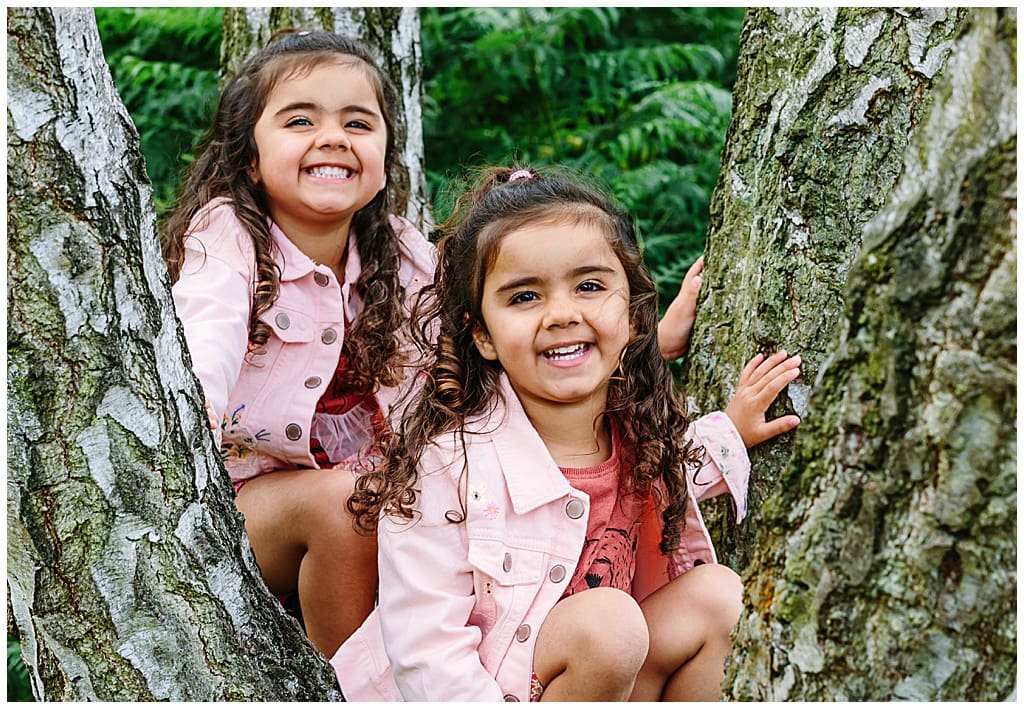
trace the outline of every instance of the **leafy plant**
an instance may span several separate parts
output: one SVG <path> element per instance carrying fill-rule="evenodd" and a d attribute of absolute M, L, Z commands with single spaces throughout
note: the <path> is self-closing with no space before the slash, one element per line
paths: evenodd
<path fill-rule="evenodd" d="M 447 216 L 460 176 L 475 165 L 516 160 L 537 165 L 566 164 L 604 181 L 636 219 L 645 244 L 645 256 L 661 288 L 663 305 L 673 297 L 686 269 L 703 250 L 711 192 L 717 179 L 718 161 L 729 118 L 742 8 L 530 8 L 425 8 L 421 11 L 424 63 L 424 133 L 428 177 L 437 217 Z"/>
<path fill-rule="evenodd" d="M 7 701 L 34 701 L 30 686 L 27 670 L 22 659 L 20 644 L 17 638 L 8 634 L 7 641 Z"/>

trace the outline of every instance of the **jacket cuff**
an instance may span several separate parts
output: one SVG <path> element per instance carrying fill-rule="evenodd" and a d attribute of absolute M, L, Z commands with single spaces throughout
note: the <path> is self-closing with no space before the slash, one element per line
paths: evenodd
<path fill-rule="evenodd" d="M 699 474 L 703 478 L 709 476 L 722 479 L 734 500 L 738 523 L 745 518 L 747 511 L 747 493 L 750 470 L 750 461 L 741 437 L 731 420 L 724 412 L 716 411 L 700 418 L 693 423 L 697 439 L 704 448 L 706 459 L 705 466 Z M 708 461 L 714 465 L 707 465 Z"/>

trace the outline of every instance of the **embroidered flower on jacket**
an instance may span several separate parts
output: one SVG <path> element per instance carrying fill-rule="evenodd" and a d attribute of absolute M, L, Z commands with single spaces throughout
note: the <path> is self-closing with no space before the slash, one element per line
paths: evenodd
<path fill-rule="evenodd" d="M 484 516 L 488 519 L 492 520 L 497 519 L 500 513 L 500 507 L 496 503 L 492 502 L 487 502 L 484 507 L 483 512 Z"/>
<path fill-rule="evenodd" d="M 470 505 L 475 506 L 481 506 L 487 503 L 486 487 L 479 485 L 469 485 L 468 490 L 468 500 Z"/>
<path fill-rule="evenodd" d="M 242 424 L 245 406 L 243 403 L 236 408 L 230 417 L 225 413 L 221 426 L 223 432 L 221 447 L 221 454 L 224 461 L 233 458 L 243 459 L 256 451 L 257 443 L 269 440 L 270 435 L 264 428 L 255 434 L 251 434 Z"/>

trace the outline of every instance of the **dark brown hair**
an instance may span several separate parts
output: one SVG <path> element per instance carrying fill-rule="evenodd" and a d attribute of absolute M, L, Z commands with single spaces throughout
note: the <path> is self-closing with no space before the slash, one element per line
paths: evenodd
<path fill-rule="evenodd" d="M 349 62 L 364 69 L 375 89 L 387 131 L 384 171 L 390 178 L 397 161 L 395 109 L 398 97 L 389 79 L 362 45 L 329 32 L 288 29 L 277 32 L 262 51 L 248 59 L 223 89 L 212 125 L 202 140 L 196 159 L 189 170 L 177 201 L 161 226 L 164 254 L 173 283 L 178 279 L 184 256 L 184 241 L 191 229 L 202 227 L 193 223 L 212 200 L 226 197 L 252 238 L 255 251 L 256 278 L 249 327 L 249 349 L 260 348 L 270 336 L 271 327 L 260 318 L 278 298 L 281 270 L 274 257 L 267 200 L 262 186 L 253 181 L 249 170 L 259 162 L 253 130 L 273 89 L 282 81 L 335 61 Z M 359 388 L 370 392 L 376 383 L 393 386 L 398 383 L 399 346 L 396 334 L 403 321 L 404 290 L 399 281 L 399 240 L 390 222 L 392 181 L 352 217 L 363 271 L 354 285 L 365 306 L 344 341 L 353 374 Z"/>
<path fill-rule="evenodd" d="M 412 519 L 419 456 L 434 437 L 449 432 L 461 433 L 468 418 L 488 412 L 499 395 L 500 364 L 481 357 L 472 338 L 475 324 L 482 324 L 481 304 L 484 279 L 505 235 L 525 225 L 540 223 L 585 223 L 602 229 L 623 266 L 630 288 L 629 314 L 632 334 L 622 354 L 619 371 L 610 381 L 606 413 L 614 414 L 620 426 L 626 451 L 623 468 L 627 473 L 624 489 L 645 494 L 660 480 L 667 496 L 661 549 L 666 553 L 676 550 L 686 508 L 686 469 L 700 460 L 684 433 L 688 424 L 685 408 L 657 344 L 657 293 L 655 283 L 643 262 L 631 218 L 600 191 L 585 185 L 581 177 L 514 167 L 486 169 L 480 173 L 473 188 L 457 201 L 453 216 L 443 225 L 434 284 L 421 291 L 416 308 L 417 339 L 431 352 L 424 387 L 389 442 L 384 466 L 361 476 L 348 506 L 362 530 L 375 530 L 380 514 Z"/>

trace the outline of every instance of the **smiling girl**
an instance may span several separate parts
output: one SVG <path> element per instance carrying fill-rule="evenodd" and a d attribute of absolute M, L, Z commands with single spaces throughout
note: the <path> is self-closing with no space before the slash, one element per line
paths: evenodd
<path fill-rule="evenodd" d="M 380 605 L 332 659 L 348 700 L 706 700 L 718 698 L 729 636 L 742 607 L 737 574 L 719 565 L 696 503 L 702 499 L 729 492 L 743 519 L 749 468 L 746 449 L 798 425 L 795 415 L 766 421 L 766 408 L 799 373 L 799 357 L 757 355 L 747 364 L 728 408 L 690 422 L 658 345 L 656 292 L 628 217 L 603 195 L 574 181 L 525 169 L 484 171 L 476 189 L 460 201 L 442 240 L 434 284 L 422 291 L 421 321 L 441 323 L 424 388 L 387 447 L 384 466 L 361 477 L 349 506 L 363 527 L 379 530 Z"/>
<path fill-rule="evenodd" d="M 164 229 L 165 252 L 174 285 L 172 294 L 212 422 L 244 516 L 247 533 L 267 586 L 279 596 L 297 593 L 308 638 L 328 657 L 371 611 L 377 586 L 375 538 L 357 533 L 344 506 L 369 445 L 385 428 L 386 414 L 405 378 L 406 344 L 398 334 L 407 317 L 406 299 L 431 279 L 435 256 L 433 248 L 409 222 L 390 213 L 389 178 L 396 161 L 394 110 L 396 93 L 363 47 L 328 32 L 284 32 L 245 64 L 225 87 L 212 125 Z"/>

